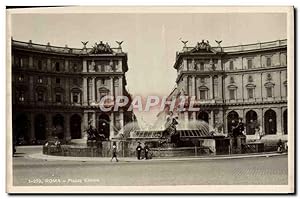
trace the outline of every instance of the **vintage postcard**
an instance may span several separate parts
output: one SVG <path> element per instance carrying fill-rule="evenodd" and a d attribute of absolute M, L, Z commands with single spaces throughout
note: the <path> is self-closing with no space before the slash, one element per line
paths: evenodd
<path fill-rule="evenodd" d="M 294 142 L 294 7 L 289 7 L 79 7 L 7 8 L 7 119 L 7 193 L 294 193 Z"/>

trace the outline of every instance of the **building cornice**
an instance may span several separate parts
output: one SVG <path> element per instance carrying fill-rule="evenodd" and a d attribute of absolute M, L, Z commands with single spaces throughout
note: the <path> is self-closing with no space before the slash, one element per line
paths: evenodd
<path fill-rule="evenodd" d="M 194 56 L 201 57 L 211 56 L 214 57 L 221 56 L 225 58 L 228 56 L 236 56 L 245 54 L 260 53 L 270 51 L 278 50 L 287 48 L 287 41 L 288 40 L 284 39 L 283 40 L 279 40 L 267 42 L 263 42 L 250 44 L 234 46 L 220 47 L 222 46 L 214 47 L 210 47 L 216 52 L 215 54 L 209 53 L 194 53 L 193 50 L 196 47 L 183 47 L 182 51 L 176 53 L 176 60 L 173 66 L 173 68 L 177 69 L 179 65 L 179 64 L 183 57 L 196 57 Z"/>

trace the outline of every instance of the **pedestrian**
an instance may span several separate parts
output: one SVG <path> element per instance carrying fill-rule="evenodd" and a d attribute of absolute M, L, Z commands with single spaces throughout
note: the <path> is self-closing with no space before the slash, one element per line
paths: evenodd
<path fill-rule="evenodd" d="M 244 126 L 243 119 L 241 118 L 239 118 L 239 122 L 236 128 L 237 128 L 237 135 L 239 136 L 244 135 Z"/>
<path fill-rule="evenodd" d="M 113 143 L 112 152 L 112 157 L 110 161 L 112 162 L 113 158 L 115 158 L 117 163 L 119 160 L 117 158 L 117 148 L 116 143 Z"/>
<path fill-rule="evenodd" d="M 148 144 L 145 144 L 144 151 L 145 155 L 145 159 L 148 160 L 149 159 L 149 155 L 148 155 L 150 150 Z"/>
<path fill-rule="evenodd" d="M 283 153 L 283 144 L 281 139 L 279 139 L 279 141 L 277 143 L 277 152 L 281 153 L 282 151 Z"/>
<path fill-rule="evenodd" d="M 142 149 L 140 142 L 139 141 L 137 148 L 136 147 L 137 155 L 137 159 L 140 160 L 141 159 L 141 155 Z"/>

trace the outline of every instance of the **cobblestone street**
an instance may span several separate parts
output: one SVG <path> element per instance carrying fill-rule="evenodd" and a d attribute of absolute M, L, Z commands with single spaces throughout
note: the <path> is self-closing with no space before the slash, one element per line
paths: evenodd
<path fill-rule="evenodd" d="M 196 160 L 174 161 L 148 161 L 142 160 L 139 162 L 122 162 L 122 157 L 119 163 L 106 161 L 99 162 L 89 161 L 71 161 L 53 160 L 49 161 L 29 158 L 28 155 L 39 152 L 40 148 L 25 148 L 20 150 L 13 159 L 13 175 L 14 185 L 29 185 L 36 186 L 41 185 L 46 186 L 69 185 L 125 185 L 129 186 L 138 185 L 232 185 L 283 185 L 288 183 L 288 160 L 287 155 L 271 157 L 261 157 L 236 159 L 210 160 Z"/>

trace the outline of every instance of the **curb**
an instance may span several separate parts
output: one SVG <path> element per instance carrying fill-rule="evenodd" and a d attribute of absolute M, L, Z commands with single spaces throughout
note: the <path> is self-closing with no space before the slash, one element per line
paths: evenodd
<path fill-rule="evenodd" d="M 262 154 L 254 154 L 248 155 L 250 154 L 242 155 L 224 156 L 200 157 L 202 156 L 196 157 L 192 157 L 172 158 L 161 158 L 146 160 L 148 161 L 147 162 L 170 161 L 181 161 L 202 160 L 218 160 L 239 159 L 248 158 L 263 157 L 267 157 L 280 156 L 287 155 L 287 153 L 266 153 Z M 45 155 L 41 153 L 34 153 L 36 154 L 31 154 L 27 156 L 24 158 L 37 159 L 51 161 L 64 161 L 93 162 L 110 162 L 111 157 L 75 157 L 59 156 Z M 138 160 L 135 158 L 125 158 L 119 157 L 119 162 L 140 162 L 147 161 L 145 160 Z"/>

